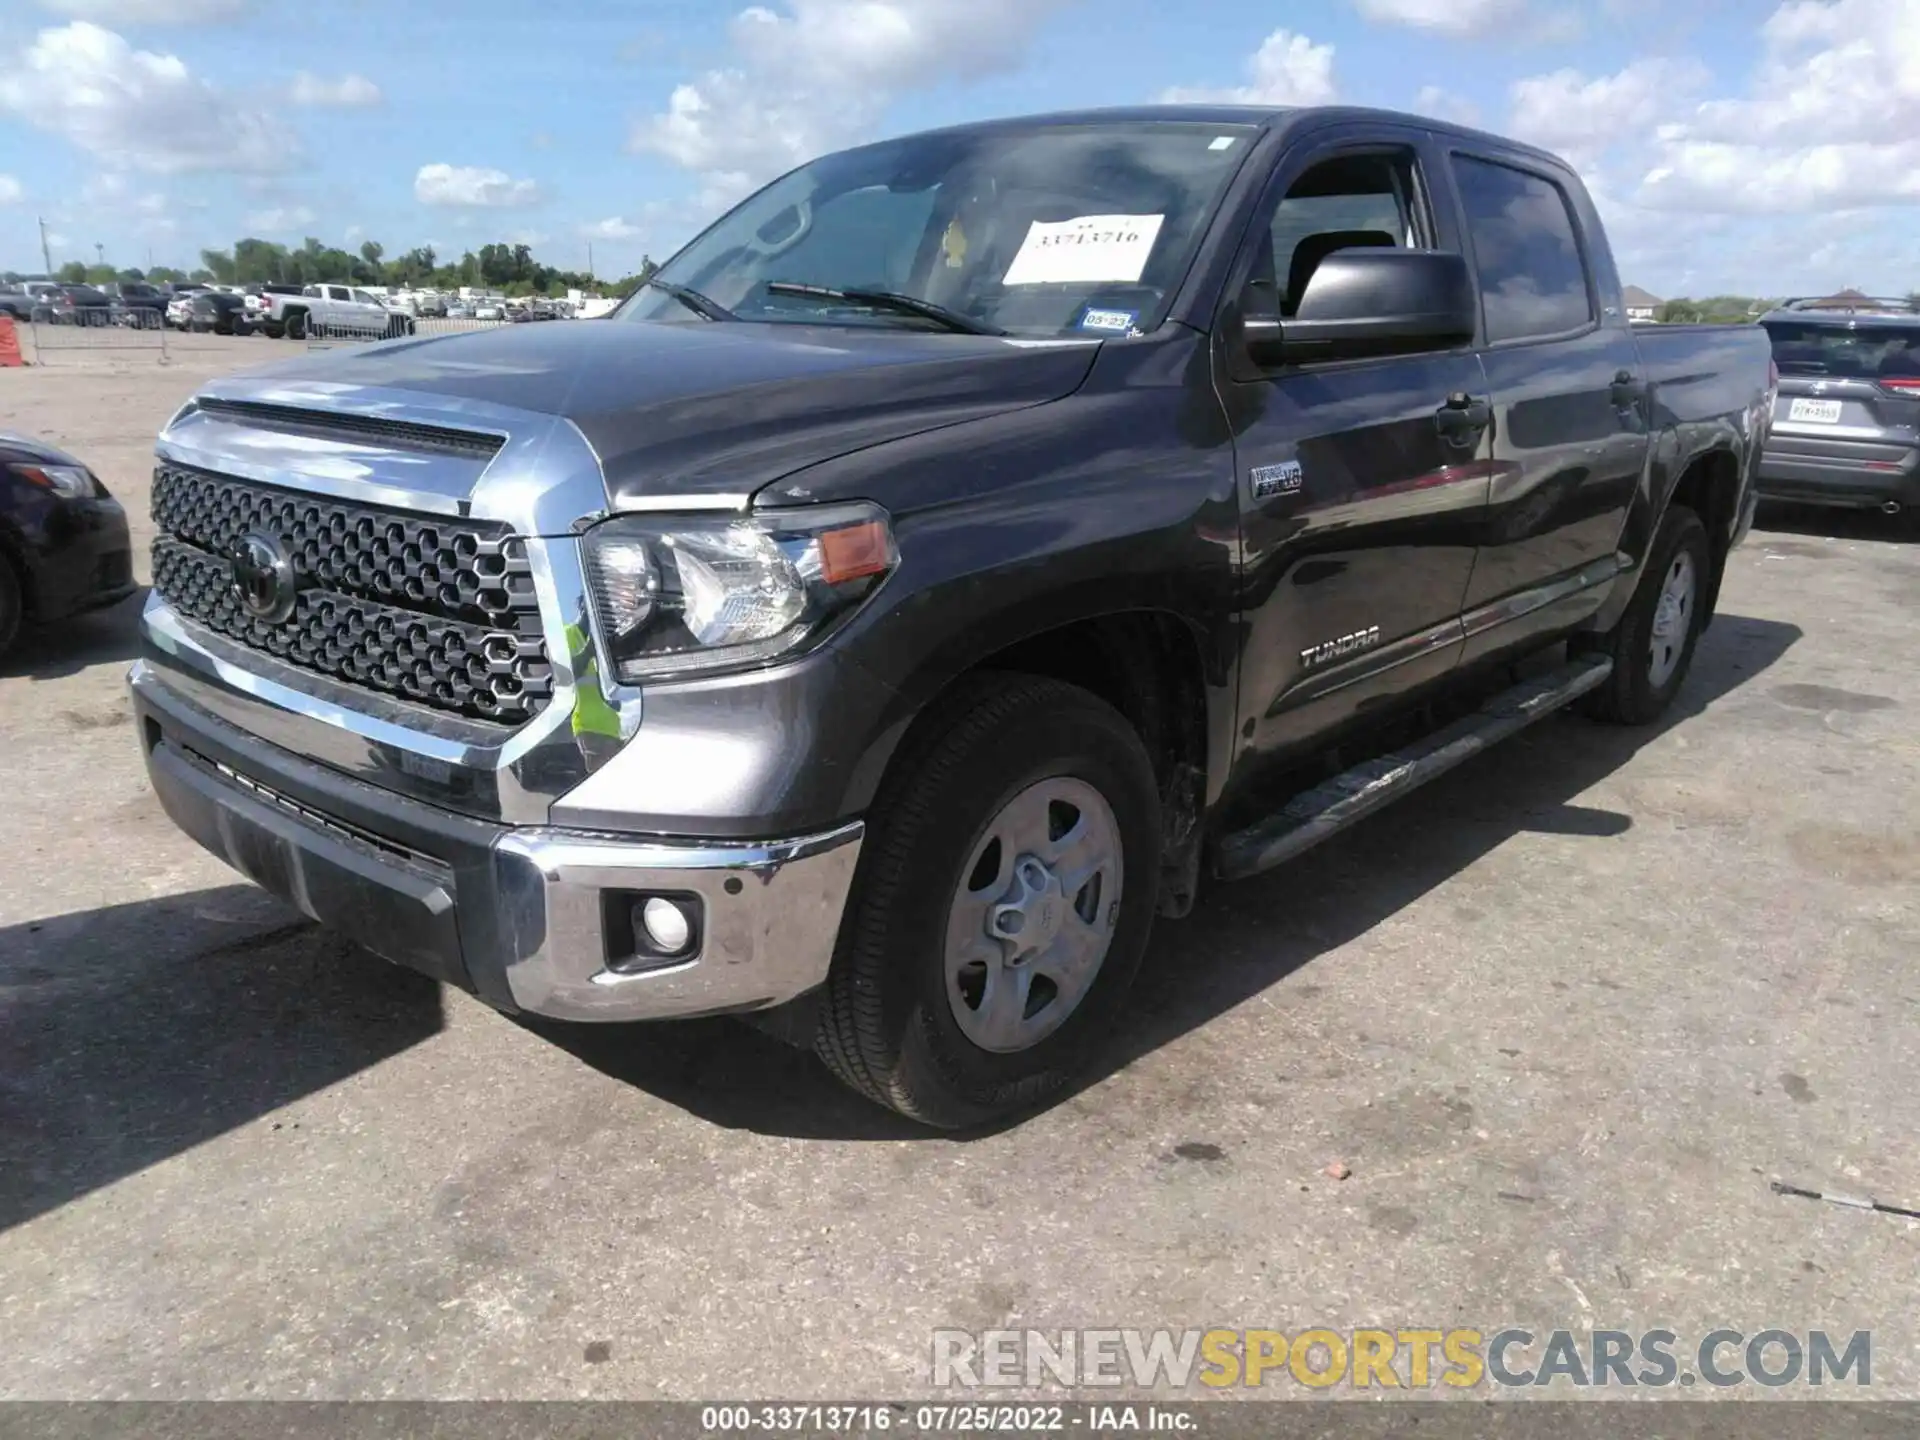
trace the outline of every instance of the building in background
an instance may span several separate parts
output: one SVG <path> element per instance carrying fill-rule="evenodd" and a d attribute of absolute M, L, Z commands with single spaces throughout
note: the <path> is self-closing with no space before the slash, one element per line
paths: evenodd
<path fill-rule="evenodd" d="M 1626 316 L 1630 323 L 1649 323 L 1655 321 L 1657 309 L 1665 302 L 1637 286 L 1627 285 L 1624 289 L 1623 294 Z"/>

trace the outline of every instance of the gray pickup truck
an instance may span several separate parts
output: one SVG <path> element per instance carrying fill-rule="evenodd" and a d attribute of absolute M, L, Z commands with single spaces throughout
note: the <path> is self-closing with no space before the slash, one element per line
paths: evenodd
<path fill-rule="evenodd" d="M 158 438 L 152 592 L 131 687 L 154 788 L 182 829 L 311 916 L 502 1009 L 586 1022 L 743 1013 L 804 1042 L 859 1092 L 928 1123 L 957 1127 L 1025 1111 L 1061 1094 L 1118 1025 L 1155 917 L 1186 914 L 1203 882 L 1265 871 L 1529 722 L 1576 701 L 1605 721 L 1653 722 L 1679 689 L 1750 511 L 1775 385 L 1759 328 L 1629 328 L 1602 227 L 1578 178 L 1550 155 L 1473 131 L 1366 110 L 1167 107 L 999 121 L 894 140 L 810 162 L 717 220 L 609 320 L 367 345 L 208 384 Z"/>

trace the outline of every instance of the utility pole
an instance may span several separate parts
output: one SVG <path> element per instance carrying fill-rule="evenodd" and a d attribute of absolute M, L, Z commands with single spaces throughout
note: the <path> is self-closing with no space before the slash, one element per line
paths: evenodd
<path fill-rule="evenodd" d="M 100 266 L 104 267 L 104 245 L 100 242 L 96 242 L 96 246 L 97 262 Z"/>
<path fill-rule="evenodd" d="M 48 242 L 46 222 L 43 217 L 37 217 L 46 278 L 51 279 L 53 275 L 53 270 Z"/>
<path fill-rule="evenodd" d="M 593 248 L 592 241 L 587 241 L 587 256 L 588 262 L 587 275 L 590 282 L 594 275 L 594 269 Z"/>

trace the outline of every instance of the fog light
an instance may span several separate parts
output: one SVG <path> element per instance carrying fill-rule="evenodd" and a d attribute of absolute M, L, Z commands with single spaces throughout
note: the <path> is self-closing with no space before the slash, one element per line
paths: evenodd
<path fill-rule="evenodd" d="M 665 898 L 655 897 L 649 899 L 641 906 L 638 918 L 645 935 L 662 956 L 677 955 L 689 946 L 693 931 L 692 920 L 678 904 Z"/>

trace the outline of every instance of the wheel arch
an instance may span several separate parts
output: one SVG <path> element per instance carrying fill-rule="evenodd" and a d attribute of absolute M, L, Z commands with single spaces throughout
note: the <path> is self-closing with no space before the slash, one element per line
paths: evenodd
<path fill-rule="evenodd" d="M 972 677 L 989 671 L 1054 678 L 1090 692 L 1120 713 L 1140 736 L 1154 764 L 1162 805 L 1162 909 L 1182 915 L 1191 907 L 1197 876 L 1203 816 L 1225 772 L 1231 744 L 1233 694 L 1209 658 L 1203 634 L 1189 619 L 1169 611 L 1142 608 L 1106 610 L 1065 619 L 1028 632 L 1000 636 L 964 657 L 924 666 L 905 690 L 916 701 L 903 721 L 888 728 L 863 767 L 875 792 L 914 726 L 942 712 L 943 700 Z"/>

